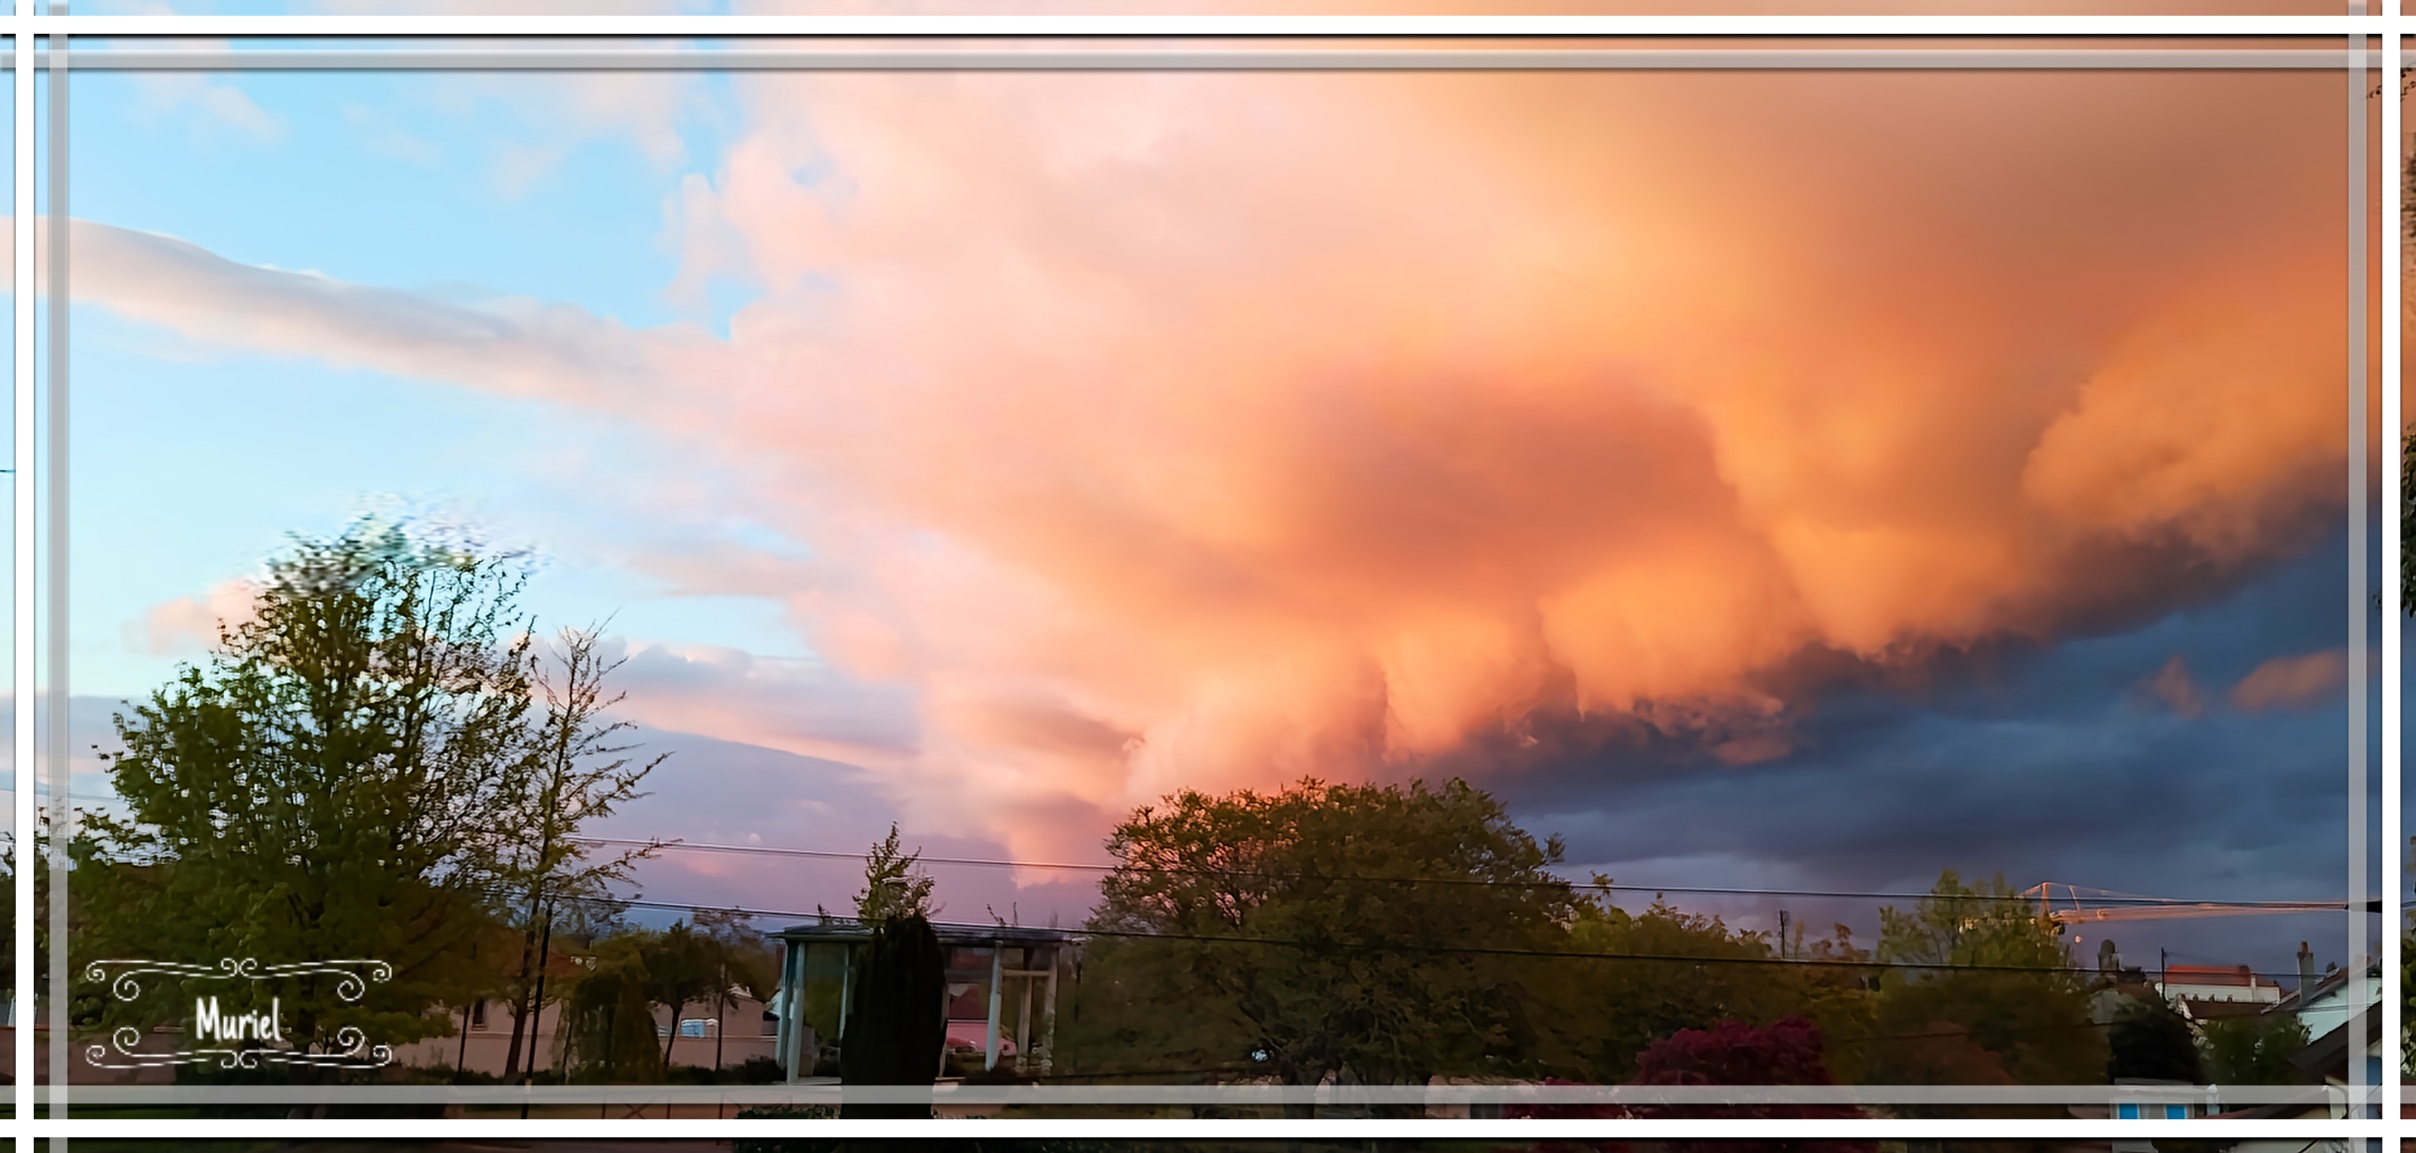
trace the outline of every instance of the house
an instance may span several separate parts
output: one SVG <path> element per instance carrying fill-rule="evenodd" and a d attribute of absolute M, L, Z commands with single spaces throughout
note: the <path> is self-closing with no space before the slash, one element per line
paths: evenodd
<path fill-rule="evenodd" d="M 2186 1015 L 2192 1002 L 2205 1007 L 2222 1003 L 2267 1007 L 2283 1000 L 2283 990 L 2279 984 L 2243 965 L 2229 967 L 2194 965 L 2172 965 L 2167 967 L 2156 985 L 2157 992 Z"/>
<path fill-rule="evenodd" d="M 2360 1013 L 2312 1041 L 2306 1048 L 2291 1057 L 2291 1061 L 2310 1082 L 2318 1082 L 2341 1089 L 2345 1097 L 2348 1088 L 2348 1053 L 2352 1038 L 2362 1033 L 2364 1040 L 2364 1075 L 2360 1086 L 2369 1093 L 2383 1085 L 2382 1024 L 2378 995 L 2372 1011 Z M 2360 1115 L 2375 1115 L 2369 1105 Z"/>
<path fill-rule="evenodd" d="M 2135 969 L 2104 976 L 2089 992 L 2088 1009 L 2090 1020 L 2100 1026 L 2108 1026 L 2130 1006 L 2136 1003 L 2153 1003 L 2158 997 L 2155 986 Z"/>
<path fill-rule="evenodd" d="M 2384 1054 L 2392 1048 L 2383 1043 L 2380 1007 L 2382 986 L 2379 960 L 2358 968 L 2337 968 L 2317 979 L 2313 971 L 2312 954 L 2303 942 L 2300 954 L 2301 985 L 2268 1012 L 2295 1014 L 2305 1026 L 2312 1041 L 2291 1059 L 2310 1086 L 2322 1086 L 2320 1098 L 2242 1111 L 2229 1116 L 2260 1118 L 2344 1118 L 2352 1115 L 2352 1099 L 2347 1075 L 2351 1039 L 2363 1033 L 2365 1056 L 2362 1085 L 2368 1092 L 2387 1097 Z M 2237 1153 L 2299 1153 L 2305 1142 L 2245 1141 L 2234 1147 Z M 2356 1107 L 2356 1114 L 2375 1118 L 2383 1114 L 2377 1102 Z"/>
<path fill-rule="evenodd" d="M 1016 1073 L 1050 1071 L 1060 974 L 1068 971 L 1079 950 L 1070 931 L 1002 925 L 933 925 L 946 957 L 946 1041 L 934 1064 L 944 1068 L 947 1052 L 980 1053 L 985 1071 L 1010 1058 Z M 784 945 L 780 982 L 770 1010 L 776 1023 L 775 1055 L 792 1083 L 815 1075 L 825 1046 L 841 1044 L 858 978 L 859 956 L 871 940 L 871 931 L 858 923 L 846 922 L 796 926 L 771 935 Z"/>
<path fill-rule="evenodd" d="M 2073 1105 L 2068 1110 L 2073 1117 L 2086 1119 L 2107 1118 L 2118 1120 L 2177 1120 L 2220 1116 L 2221 1108 L 2213 1088 L 2180 1081 L 2161 1081 L 2138 1079 L 2118 1079 L 2112 1101 L 2101 1105 Z M 2111 1153 L 2154 1153 L 2152 1144 L 2142 1140 L 2117 1139 L 2110 1142 Z"/>
<path fill-rule="evenodd" d="M 2277 1002 L 2276 1010 L 2295 1014 L 2306 1027 L 2309 1037 L 2319 1039 L 2347 1023 L 2352 1014 L 2364 1007 L 2379 1005 L 2381 996 L 2380 961 L 2371 962 L 2355 981 L 2350 978 L 2351 968 L 2336 968 L 2319 978 L 2313 973 L 2313 959 L 2307 943 L 2302 942 L 2299 958 L 2301 975 L 2300 989 Z"/>

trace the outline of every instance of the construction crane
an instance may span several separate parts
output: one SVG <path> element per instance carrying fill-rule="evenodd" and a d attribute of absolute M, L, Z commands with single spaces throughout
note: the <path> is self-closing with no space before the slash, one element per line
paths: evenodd
<path fill-rule="evenodd" d="M 2036 900 L 2040 917 L 2052 921 L 2061 934 L 2067 925 L 2103 922 L 2282 914 L 2335 913 L 2348 910 L 2347 902 L 2185 902 L 2052 882 L 2043 882 L 2022 891 L 2022 897 Z M 2377 909 L 2380 902 L 2368 902 Z"/>

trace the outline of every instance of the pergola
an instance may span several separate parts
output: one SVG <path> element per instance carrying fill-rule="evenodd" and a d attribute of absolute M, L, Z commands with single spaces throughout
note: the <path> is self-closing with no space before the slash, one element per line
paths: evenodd
<path fill-rule="evenodd" d="M 987 985 L 984 1070 L 998 1067 L 1003 1039 L 1012 1038 L 1014 1071 L 1046 1074 L 1051 1069 L 1059 973 L 1072 955 L 1073 935 L 1065 930 L 996 925 L 933 925 L 947 959 L 945 998 L 950 1004 L 967 991 Z M 807 1038 L 819 1039 L 815 1022 L 807 1020 L 808 1005 L 817 990 L 836 1009 L 830 1020 L 832 1039 L 842 1044 L 860 967 L 858 957 L 871 941 L 871 930 L 853 923 L 800 925 L 770 935 L 784 944 L 779 990 L 774 999 L 777 1057 L 790 1083 L 811 1075 L 813 1056 L 806 1051 Z M 1006 1015 L 1010 996 L 1015 1006 L 1011 1023 Z M 945 1048 L 933 1058 L 944 1066 Z"/>

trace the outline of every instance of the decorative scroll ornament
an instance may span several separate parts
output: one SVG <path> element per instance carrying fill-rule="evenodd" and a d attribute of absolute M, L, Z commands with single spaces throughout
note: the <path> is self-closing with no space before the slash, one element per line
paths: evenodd
<path fill-rule="evenodd" d="M 346 1003 L 359 1003 L 371 982 L 383 983 L 393 978 L 393 966 L 377 959 L 352 959 L 264 965 L 255 958 L 229 958 L 212 965 L 142 959 L 113 959 L 90 962 L 84 973 L 86 980 L 106 985 L 116 1001 L 131 1003 L 143 994 L 143 979 L 157 977 L 172 981 L 262 981 L 317 976 L 337 977 L 334 993 Z M 264 1065 L 363 1069 L 383 1067 L 394 1059 L 389 1045 L 369 1045 L 359 1029 L 346 1025 L 335 1032 L 336 1050 L 324 1053 L 249 1046 L 150 1052 L 141 1050 L 143 1031 L 129 1025 L 114 1030 L 108 1044 L 91 1044 L 84 1053 L 90 1066 L 107 1069 L 135 1069 L 214 1064 L 223 1069 L 258 1069 Z M 233 1014 L 226 1019 L 269 1039 L 282 1039 L 273 997 L 269 1014 Z M 205 1003 L 197 999 L 196 1040 L 207 1040 L 213 1031 L 222 1042 L 235 1027 L 214 1028 L 219 1014 L 214 996 Z"/>

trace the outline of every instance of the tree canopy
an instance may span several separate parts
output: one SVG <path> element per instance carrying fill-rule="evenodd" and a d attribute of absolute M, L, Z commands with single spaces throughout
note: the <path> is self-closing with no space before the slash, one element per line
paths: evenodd
<path fill-rule="evenodd" d="M 1870 1058 L 1888 1084 L 1984 1084 L 2001 1078 L 2023 1085 L 2103 1084 L 2109 1059 L 2105 1032 L 2090 1017 L 2085 987 L 2054 927 L 1999 876 L 1978 885 L 1967 884 L 1951 869 L 1913 909 L 1883 908 L 1875 959 L 1883 965 L 1875 1005 L 1878 1034 L 1913 1040 L 1871 1045 Z"/>
<path fill-rule="evenodd" d="M 919 850 L 910 853 L 902 850 L 899 826 L 893 821 L 886 837 L 867 853 L 865 887 L 855 895 L 856 918 L 866 926 L 875 928 L 894 917 L 919 917 L 928 919 L 937 912 L 932 895 L 936 880 L 919 867 Z"/>
<path fill-rule="evenodd" d="M 393 1046 L 452 1029 L 436 1008 L 491 994 L 504 964 L 489 945 L 498 926 L 525 928 L 528 908 L 517 899 L 549 883 L 590 893 L 623 874 L 624 863 L 587 862 L 570 834 L 633 793 L 634 777 L 604 738 L 620 727 L 599 722 L 601 665 L 592 659 L 593 635 L 571 634 L 568 676 L 550 679 L 519 599 L 526 580 L 524 558 L 485 550 L 458 535 L 365 520 L 331 539 L 302 539 L 270 565 L 247 620 L 222 624 L 214 652 L 114 719 L 119 749 L 100 752 L 121 805 L 115 811 L 83 812 L 76 844 L 77 950 L 87 957 L 151 957 L 201 965 L 249 957 L 265 966 L 356 957 L 388 965 L 391 976 L 350 997 L 338 973 L 294 973 L 256 982 L 248 992 L 282 1001 L 292 1044 L 322 1052 L 348 1051 L 358 1039 Z M 107 1024 L 168 1024 L 173 982 L 156 982 L 140 1003 L 106 1005 Z"/>
<path fill-rule="evenodd" d="M 2109 1031 L 2109 1077 L 2115 1080 L 2165 1080 L 2198 1084 L 2204 1082 L 2204 1070 L 2197 1032 L 2188 1019 L 2160 998 L 2133 999 L 2116 1013 Z"/>
<path fill-rule="evenodd" d="M 1566 950 L 1573 955 L 1554 964 L 1560 977 L 1541 986 L 1562 1028 L 1547 1040 L 1564 1043 L 1548 1063 L 1595 1082 L 1621 1082 L 1634 1074 L 1648 1046 L 1686 1030 L 1707 1030 L 1729 1021 L 1760 1028 L 1790 1016 L 1803 1016 L 1850 1037 L 1868 1031 L 1857 971 L 1830 965 L 1783 964 L 1769 935 L 1733 929 L 1716 916 L 1686 913 L 1657 896 L 1652 905 L 1633 915 L 1604 900 L 1583 899 L 1567 933 Z M 1818 942 L 1814 952 L 1822 962 L 1848 962 L 1859 955 L 1842 925 L 1835 940 Z M 1596 877 L 1597 885 L 1607 891 L 1609 878 Z"/>
<path fill-rule="evenodd" d="M 2228 1086 L 2285 1085 L 2300 1083 L 2302 1076 L 2289 1059 L 2310 1043 L 2306 1026 L 2292 1013 L 2263 1013 L 2255 1016 L 2213 1019 L 2202 1023 L 2198 1030 L 2204 1041 L 2204 1066 L 2213 1084 Z"/>
<path fill-rule="evenodd" d="M 1080 1005 L 1064 1045 L 1070 1062 L 1097 1074 L 1122 1068 L 1263 1074 L 1297 1085 L 1345 1074 L 1362 1083 L 1425 1084 L 1431 1076 L 1500 1072 L 1537 1049 L 1541 1031 L 1529 989 L 1538 976 L 1537 959 L 1517 954 L 1558 950 L 1579 905 L 1570 884 L 1550 871 L 1564 853 L 1557 838 L 1539 842 L 1513 824 L 1496 799 L 1465 784 L 1337 785 L 1309 780 L 1273 793 L 1181 791 L 1119 823 L 1106 844 L 1117 861 L 1088 926 L 1102 936 L 1090 949 Z"/>

